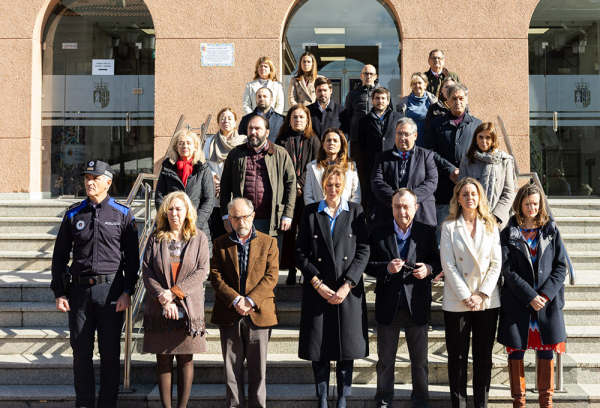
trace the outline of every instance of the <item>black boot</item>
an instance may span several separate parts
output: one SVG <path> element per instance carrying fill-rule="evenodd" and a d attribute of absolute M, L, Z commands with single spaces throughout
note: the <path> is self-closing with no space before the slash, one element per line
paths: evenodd
<path fill-rule="evenodd" d="M 296 284 L 296 280 L 297 270 L 295 267 L 290 267 L 286 281 L 286 285 L 294 285 Z"/>

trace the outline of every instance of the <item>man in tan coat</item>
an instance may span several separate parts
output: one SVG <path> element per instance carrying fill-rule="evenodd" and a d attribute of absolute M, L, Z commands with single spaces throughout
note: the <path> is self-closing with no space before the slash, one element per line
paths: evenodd
<path fill-rule="evenodd" d="M 211 265 L 210 280 L 216 295 L 211 322 L 219 326 L 222 350 L 225 366 L 227 407 L 245 407 L 243 362 L 247 360 L 249 386 L 248 391 L 250 408 L 266 407 L 266 366 L 268 346 L 272 327 L 278 323 L 274 294 L 274 289 L 278 280 L 279 267 L 277 242 L 275 238 L 257 231 L 253 226 L 254 208 L 251 201 L 241 197 L 236 197 L 226 206 L 233 231 L 215 240 Z"/>

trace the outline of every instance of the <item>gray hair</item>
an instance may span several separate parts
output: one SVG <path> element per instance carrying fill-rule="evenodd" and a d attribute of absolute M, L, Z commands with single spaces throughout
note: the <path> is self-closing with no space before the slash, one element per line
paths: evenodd
<path fill-rule="evenodd" d="M 271 99 L 273 99 L 274 95 L 273 96 L 273 91 L 269 88 L 265 86 L 260 88 L 256 91 L 256 93 L 257 95 L 260 90 L 268 90 L 271 96 Z"/>
<path fill-rule="evenodd" d="M 230 211 L 237 201 L 241 201 L 244 202 L 251 212 L 254 212 L 254 207 L 252 202 L 246 198 L 242 197 L 234 197 L 227 205 L 227 213 L 229 214 Z"/>
<path fill-rule="evenodd" d="M 414 121 L 414 120 L 408 117 L 403 117 L 399 119 L 396 124 L 396 129 L 400 126 L 407 124 L 411 125 L 412 129 L 412 133 L 416 133 L 417 131 L 417 125 Z"/>
<path fill-rule="evenodd" d="M 394 192 L 392 196 L 392 200 L 397 194 L 398 196 L 399 194 L 400 198 L 406 195 L 410 195 L 414 198 L 414 202 L 416 206 L 418 203 L 418 199 L 416 193 L 412 190 L 404 187 L 396 190 Z"/>
<path fill-rule="evenodd" d="M 467 96 L 468 98 L 468 90 L 466 86 L 460 83 L 456 82 L 448 88 L 448 99 L 450 99 L 453 95 L 455 93 L 459 91 L 463 91 L 466 98 Z"/>

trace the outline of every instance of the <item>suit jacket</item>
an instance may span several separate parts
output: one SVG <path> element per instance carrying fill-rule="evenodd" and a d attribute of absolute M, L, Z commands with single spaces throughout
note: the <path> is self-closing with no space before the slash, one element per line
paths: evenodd
<path fill-rule="evenodd" d="M 246 296 L 252 299 L 256 304 L 254 312 L 249 315 L 253 323 L 260 327 L 269 327 L 277 324 L 278 320 L 275 301 L 274 289 L 278 282 L 279 266 L 279 254 L 276 239 L 260 232 L 256 231 L 257 237 L 250 242 L 246 282 Z M 210 280 L 215 293 L 215 301 L 210 323 L 225 326 L 233 325 L 239 316 L 233 305 L 233 301 L 240 293 L 240 284 L 237 245 L 228 234 L 215 239 L 211 262 Z"/>
<path fill-rule="evenodd" d="M 496 225 L 492 233 L 488 232 L 482 220 L 478 217 L 476 223 L 476 236 L 472 239 L 469 234 L 462 215 L 456 220 L 444 222 L 440 245 L 440 255 L 445 278 L 442 306 L 444 311 L 459 312 L 471 311 L 462 301 L 478 291 L 485 293 L 488 297 L 482 304 L 481 310 L 500 307 L 500 294 L 498 286 L 502 261 L 499 232 Z"/>
<path fill-rule="evenodd" d="M 304 276 L 299 344 L 299 357 L 311 361 L 362 359 L 368 355 L 368 327 L 366 303 L 363 279 L 363 273 L 369 257 L 368 235 L 364 215 L 361 205 L 349 202 L 349 211 L 342 211 L 338 216 L 332 235 L 328 215 L 318 211 L 319 203 L 310 204 L 305 207 L 301 221 L 295 248 L 296 264 Z M 349 277 L 356 285 L 340 305 L 332 305 L 319 295 L 310 282 L 313 277 L 318 275 L 332 291 L 337 291 Z"/>
<path fill-rule="evenodd" d="M 330 102 L 324 113 L 321 113 L 317 102 L 312 103 L 308 107 L 311 117 L 313 131 L 319 136 L 319 140 L 321 140 L 324 132 L 330 128 L 338 128 L 342 130 L 348 140 L 349 124 L 349 117 L 345 107 L 336 103 L 332 99 Z"/>
<path fill-rule="evenodd" d="M 274 142 L 285 119 L 285 117 L 272 109 L 267 115 L 266 118 L 268 120 L 270 129 L 269 128 L 269 132 L 268 141 Z M 241 135 L 247 135 L 249 119 L 258 114 L 256 109 L 248 115 L 243 116 L 238 127 L 238 133 Z"/>
<path fill-rule="evenodd" d="M 419 207 L 415 215 L 415 221 L 430 225 L 437 225 L 437 221 L 434 192 L 438 183 L 438 174 L 432 151 L 415 146 L 408 164 L 408 180 L 407 187 L 416 193 Z M 393 217 L 391 205 L 393 193 L 399 188 L 398 169 L 399 159 L 393 152 L 393 148 L 377 154 L 371 177 L 371 186 L 373 193 L 377 199 L 375 210 L 375 223 L 387 221 Z"/>
<path fill-rule="evenodd" d="M 471 143 L 475 130 L 482 122 L 478 119 L 470 115 L 467 111 L 462 122 L 457 126 L 451 122 L 449 114 L 446 114 L 432 121 L 427 129 L 424 147 L 434 152 L 434 159 L 438 168 L 439 178 L 438 187 L 435 194 L 437 204 L 448 204 L 452 196 L 455 184 L 450 180 L 449 176 L 455 169 L 459 167 L 461 159 L 465 156 Z"/>
<path fill-rule="evenodd" d="M 251 113 L 256 107 L 256 91 L 262 87 L 258 79 L 246 84 L 243 96 L 243 111 L 244 115 Z M 272 91 L 273 95 L 273 99 L 272 106 L 275 111 L 280 114 L 283 114 L 285 103 L 285 98 L 282 84 L 278 81 L 274 81 L 268 80 L 266 87 Z"/>
<path fill-rule="evenodd" d="M 433 273 L 424 279 L 417 279 L 412 272 L 404 268 L 397 274 L 389 274 L 387 267 L 390 261 L 400 258 L 394 226 L 395 221 L 391 220 L 375 227 L 371 230 L 369 239 L 370 247 L 370 258 L 365 272 L 369 275 L 377 278 L 376 289 L 376 321 L 381 324 L 391 325 L 397 312 L 400 299 L 400 291 L 404 290 L 413 320 L 418 325 L 428 324 L 432 298 L 431 293 L 431 280 L 441 272 L 440 256 L 435 232 L 436 227 L 423 224 L 413 220 L 411 233 L 408 239 L 408 254 L 406 259 L 413 263 L 421 262 L 432 266 Z M 399 276 L 403 276 L 403 281 Z"/>

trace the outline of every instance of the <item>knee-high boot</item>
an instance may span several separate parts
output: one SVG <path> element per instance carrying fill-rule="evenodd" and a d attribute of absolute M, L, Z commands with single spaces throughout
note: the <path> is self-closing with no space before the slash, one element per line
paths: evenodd
<path fill-rule="evenodd" d="M 554 394 L 554 359 L 539 359 L 537 369 L 538 377 L 538 381 L 539 402 L 540 408 L 550 408 L 553 406 L 552 402 L 552 398 Z"/>
<path fill-rule="evenodd" d="M 508 359 L 509 377 L 511 396 L 513 400 L 513 408 L 526 408 L 526 401 L 525 397 L 526 393 L 526 386 L 524 370 L 524 360 L 522 359 L 517 360 L 513 359 Z"/>

